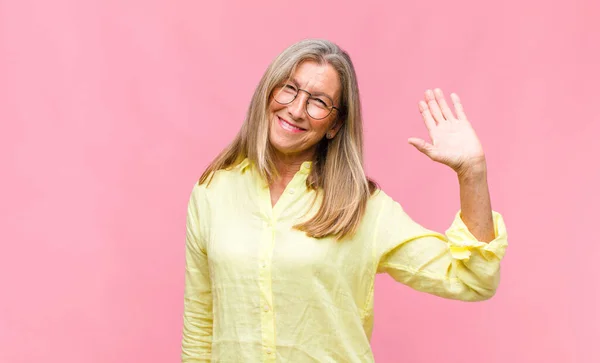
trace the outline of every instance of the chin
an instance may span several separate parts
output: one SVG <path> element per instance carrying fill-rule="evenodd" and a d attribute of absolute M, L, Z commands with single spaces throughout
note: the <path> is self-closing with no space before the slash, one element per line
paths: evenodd
<path fill-rule="evenodd" d="M 270 139 L 269 141 L 274 150 L 278 153 L 283 154 L 292 154 L 297 153 L 302 150 L 300 150 L 292 144 L 286 141 L 280 137 L 276 135 L 273 135 Z"/>
<path fill-rule="evenodd" d="M 277 116 L 273 114 L 271 125 L 269 132 L 269 141 L 274 150 L 279 154 L 286 155 L 300 155 L 309 152 L 312 146 L 307 146 L 306 143 L 307 134 L 302 135 L 298 134 L 290 133 L 282 128 L 279 124 Z"/>
<path fill-rule="evenodd" d="M 291 140 L 285 138 L 280 135 L 275 134 L 275 135 L 271 134 L 269 140 L 271 145 L 277 154 L 284 155 L 288 155 L 301 154 L 307 151 L 307 149 L 300 146 L 295 143 L 291 142 Z"/>

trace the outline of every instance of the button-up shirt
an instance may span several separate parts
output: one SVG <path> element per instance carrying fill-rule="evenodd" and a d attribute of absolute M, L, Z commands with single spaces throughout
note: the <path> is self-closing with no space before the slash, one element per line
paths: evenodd
<path fill-rule="evenodd" d="M 411 219 L 399 204 L 381 190 L 376 191 L 369 199 L 365 213 L 355 234 L 338 242 L 334 237 L 313 238 L 292 227 L 316 213 L 322 199 L 319 193 L 305 186 L 312 162 L 304 162 L 273 208 L 268 185 L 250 160 L 246 159 L 234 167 L 215 172 L 210 184 L 195 185 L 190 195 L 187 214 L 186 261 L 182 362 L 373 362 L 370 340 L 373 327 L 373 296 L 376 273 L 387 273 L 397 281 L 417 290 L 446 298 L 469 301 L 486 300 L 494 295 L 500 279 L 500 263 L 507 245 L 507 235 L 501 214 L 492 211 L 496 238 L 488 243 L 479 241 L 469 232 L 458 211 L 445 234 L 426 229 Z"/>

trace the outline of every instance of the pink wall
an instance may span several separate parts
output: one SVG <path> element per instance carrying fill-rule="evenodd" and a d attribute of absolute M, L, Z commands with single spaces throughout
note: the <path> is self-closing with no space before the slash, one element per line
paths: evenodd
<path fill-rule="evenodd" d="M 365 2 L 350 5 L 346 2 L 149 1 L 0 0 L 0 165 L 2 172 L 0 235 L 0 363 L 178 362 L 179 358 L 183 295 L 185 205 L 193 184 L 211 158 L 230 140 L 239 128 L 254 87 L 271 59 L 286 46 L 305 37 L 326 37 L 348 49 L 356 64 L 364 105 L 368 172 L 420 222 L 430 228 L 445 230 L 458 206 L 458 185 L 450 170 L 427 159 L 405 142 L 409 136 L 427 136 L 416 106 L 425 88 L 440 87 L 447 93 L 458 92 L 488 154 L 493 207 L 504 215 L 511 235 L 500 288 L 494 299 L 481 303 L 461 303 L 418 293 L 381 275 L 376 282 L 374 349 L 377 362 L 599 362 L 600 308 L 598 208 L 600 178 L 599 153 L 599 2 L 590 0 L 555 6 L 546 1 Z"/>

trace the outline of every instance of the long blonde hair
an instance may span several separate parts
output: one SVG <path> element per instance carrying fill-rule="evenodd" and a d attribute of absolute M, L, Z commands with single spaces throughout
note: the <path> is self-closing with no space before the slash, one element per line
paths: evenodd
<path fill-rule="evenodd" d="M 338 240 L 355 233 L 365 212 L 368 199 L 377 188 L 377 184 L 366 176 L 363 167 L 363 137 L 361 108 L 356 74 L 350 56 L 337 45 L 329 41 L 320 39 L 306 39 L 291 45 L 275 58 L 262 77 L 254 92 L 244 123 L 234 139 L 212 162 L 200 177 L 199 184 L 210 181 L 213 172 L 233 166 L 247 158 L 255 164 L 261 176 L 270 182 L 279 176 L 276 168 L 274 151 L 269 141 L 269 130 L 268 107 L 271 93 L 276 86 L 290 77 L 301 62 L 308 60 L 331 65 L 338 73 L 342 87 L 340 112 L 337 116 L 343 123 L 336 136 L 332 139 L 325 138 L 319 142 L 312 165 L 311 172 L 307 179 L 307 187 L 322 193 L 322 202 L 317 212 L 308 220 L 294 227 L 315 238 L 335 236 Z"/>

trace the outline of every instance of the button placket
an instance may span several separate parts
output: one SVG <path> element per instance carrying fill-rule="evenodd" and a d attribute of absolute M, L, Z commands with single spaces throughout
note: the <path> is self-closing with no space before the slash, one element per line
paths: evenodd
<path fill-rule="evenodd" d="M 273 252 L 276 222 L 276 216 L 271 215 L 267 215 L 263 221 L 263 232 L 261 240 L 261 251 L 258 263 L 259 269 L 261 297 L 260 313 L 261 317 L 263 351 L 265 362 L 274 362 L 275 356 L 274 352 L 275 340 L 275 328 L 274 315 L 272 305 L 272 281 L 271 260 Z"/>

